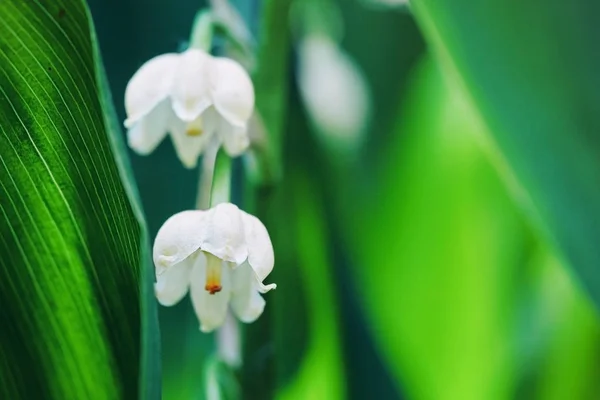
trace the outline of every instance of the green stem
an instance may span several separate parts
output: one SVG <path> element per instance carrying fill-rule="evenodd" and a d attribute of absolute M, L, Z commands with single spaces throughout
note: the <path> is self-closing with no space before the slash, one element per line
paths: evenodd
<path fill-rule="evenodd" d="M 250 176 L 260 178 L 247 183 L 255 187 L 247 190 L 252 195 L 245 197 L 249 201 L 246 208 L 269 226 L 268 209 L 273 205 L 272 186 L 282 178 L 282 150 L 287 109 L 289 58 L 290 60 L 290 34 L 288 25 L 291 0 L 263 0 L 260 15 L 260 23 L 258 37 L 257 68 L 253 74 L 256 96 L 256 105 L 264 125 L 265 139 L 258 142 L 252 141 L 257 167 L 255 171 L 248 171 Z M 273 398 L 278 384 L 275 361 L 272 354 L 265 359 L 260 367 L 249 361 L 256 359 L 257 354 L 264 354 L 263 350 L 273 347 L 273 328 L 271 324 L 272 312 L 267 306 L 262 316 L 256 323 L 244 326 L 243 354 L 245 362 L 241 374 L 242 392 L 245 398 Z"/>
<path fill-rule="evenodd" d="M 220 203 L 230 202 L 231 188 L 232 160 L 222 148 L 217 154 L 214 167 L 214 171 L 210 196 L 210 206 L 213 207 Z"/>
<path fill-rule="evenodd" d="M 203 50 L 209 52 L 212 44 L 213 30 L 213 17 L 210 9 L 205 9 L 197 12 L 193 25 L 192 32 L 190 38 L 189 48 L 194 48 Z"/>
<path fill-rule="evenodd" d="M 213 178 L 215 167 L 216 158 L 219 147 L 215 145 L 216 146 L 209 146 L 202 159 L 202 164 L 199 177 L 199 182 L 197 192 L 196 209 L 201 210 L 210 208 L 210 198 L 213 182 Z"/>
<path fill-rule="evenodd" d="M 265 124 L 267 139 L 258 153 L 258 166 L 260 173 L 256 175 L 264 178 L 258 183 L 265 184 L 270 184 L 280 179 L 282 171 L 281 164 L 281 149 L 287 101 L 288 78 L 290 43 L 290 36 L 288 26 L 288 17 L 292 0 L 263 0 L 258 41 L 258 60 L 257 69 L 253 77 L 255 86 L 257 107 Z"/>

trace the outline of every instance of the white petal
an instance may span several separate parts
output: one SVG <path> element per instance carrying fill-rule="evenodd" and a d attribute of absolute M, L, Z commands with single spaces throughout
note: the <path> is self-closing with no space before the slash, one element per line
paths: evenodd
<path fill-rule="evenodd" d="M 195 120 L 205 110 L 212 104 L 210 93 L 209 69 L 213 58 L 205 52 L 199 49 L 190 49 L 181 54 L 171 95 L 173 103 L 173 108 L 178 117 L 185 121 L 189 122 Z"/>
<path fill-rule="evenodd" d="M 242 211 L 242 215 L 244 226 L 245 238 L 248 248 L 248 262 L 256 275 L 259 285 L 258 290 L 264 293 L 272 289 L 276 289 L 276 284 L 262 285 L 262 281 L 268 276 L 273 269 L 274 265 L 274 253 L 272 244 L 266 228 L 259 219 Z"/>
<path fill-rule="evenodd" d="M 249 323 L 254 322 L 263 312 L 265 305 L 265 301 L 260 294 L 256 285 L 257 279 L 252 269 L 248 263 L 244 263 L 232 271 L 232 282 L 231 305 L 232 309 L 236 315 L 242 322 Z"/>
<path fill-rule="evenodd" d="M 204 255 L 200 253 L 194 266 L 191 273 L 191 294 L 193 306 L 200 323 L 200 328 L 202 332 L 210 332 L 222 325 L 226 316 L 229 301 L 231 285 L 229 275 L 230 272 L 228 267 L 223 268 L 221 279 L 222 279 L 222 288 L 220 292 L 212 294 L 205 290 L 206 266 L 206 261 Z"/>
<path fill-rule="evenodd" d="M 169 100 L 163 100 L 152 110 L 148 114 L 133 125 L 128 132 L 128 145 L 137 153 L 141 155 L 148 155 L 153 151 L 167 134 L 168 126 L 172 112 Z"/>
<path fill-rule="evenodd" d="M 219 134 L 224 147 L 229 156 L 236 157 L 242 154 L 248 147 L 250 143 L 247 128 L 246 126 L 240 127 L 232 125 L 227 120 L 222 120 L 220 125 Z"/>
<path fill-rule="evenodd" d="M 160 304 L 164 306 L 171 306 L 179 302 L 185 295 L 187 293 L 190 281 L 190 274 L 192 265 L 195 258 L 193 255 L 166 269 L 157 269 L 155 289 L 155 294 Z"/>
<path fill-rule="evenodd" d="M 240 127 L 245 127 L 253 111 L 255 98 L 253 84 L 247 72 L 238 63 L 233 60 L 225 58 L 214 58 L 210 70 L 211 74 L 212 96 L 214 105 L 218 112 L 231 124 Z"/>
<path fill-rule="evenodd" d="M 238 207 L 230 203 L 221 203 L 210 209 L 209 214 L 206 240 L 202 245 L 202 250 L 206 251 L 226 261 L 232 262 L 238 265 L 244 262 L 248 256 L 248 252 L 246 244 L 242 219 L 243 212 L 240 211 Z"/>
<path fill-rule="evenodd" d="M 185 167 L 190 168 L 195 168 L 199 157 L 202 153 L 207 145 L 210 141 L 211 135 L 209 132 L 204 132 L 199 135 L 187 135 L 188 124 L 182 120 L 174 119 L 170 125 L 170 132 L 174 147 L 178 157 Z"/>
<path fill-rule="evenodd" d="M 207 133 L 212 134 L 216 132 L 219 128 L 222 121 L 222 117 L 218 113 L 215 108 L 211 106 L 202 113 L 200 118 L 202 123 L 203 130 Z"/>
<path fill-rule="evenodd" d="M 128 118 L 125 122 L 125 126 L 129 128 L 152 110 L 158 103 L 167 98 L 170 92 L 179 58 L 179 54 L 167 53 L 153 58 L 142 65 L 130 80 L 126 88 L 125 95 L 125 107 Z"/>
<path fill-rule="evenodd" d="M 195 210 L 179 212 L 169 218 L 162 226 L 159 230 L 154 243 L 153 252 L 153 258 L 158 274 L 189 257 L 199 249 L 207 234 L 207 221 L 208 211 Z"/>

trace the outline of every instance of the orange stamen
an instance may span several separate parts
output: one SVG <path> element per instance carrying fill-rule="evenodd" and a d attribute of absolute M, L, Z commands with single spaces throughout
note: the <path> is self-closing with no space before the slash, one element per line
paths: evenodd
<path fill-rule="evenodd" d="M 186 128 L 186 134 L 193 137 L 202 135 L 203 134 L 202 123 L 200 119 L 199 118 L 189 123 Z"/>
<path fill-rule="evenodd" d="M 221 260 L 213 255 L 206 252 L 207 263 L 206 270 L 206 277 L 205 290 L 209 292 L 209 294 L 214 295 L 222 290 L 221 281 L 221 268 L 222 270 Z"/>

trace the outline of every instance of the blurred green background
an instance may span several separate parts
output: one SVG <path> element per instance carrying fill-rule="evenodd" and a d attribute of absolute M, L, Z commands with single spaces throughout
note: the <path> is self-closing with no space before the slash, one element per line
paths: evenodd
<path fill-rule="evenodd" d="M 596 399 L 600 392 L 600 323 L 590 300 L 545 231 L 530 214 L 526 194 L 493 141 L 478 109 L 450 70 L 427 50 L 423 36 L 408 8 L 370 7 L 366 1 L 337 1 L 345 29 L 340 45 L 362 69 L 371 93 L 371 117 L 363 146 L 350 156 L 341 157 L 323 144 L 303 105 L 296 81 L 299 53 L 291 48 L 283 136 L 283 179 L 272 188 L 260 193 L 257 214 L 268 227 L 276 252 L 276 267 L 268 282 L 277 282 L 278 290 L 267 295 L 267 311 L 256 324 L 246 327 L 245 365 L 238 377 L 246 398 L 327 399 L 407 398 L 413 399 Z M 89 0 L 117 112 L 124 121 L 123 95 L 127 82 L 141 64 L 155 55 L 184 49 L 196 11 L 205 4 L 188 0 Z M 204 398 L 203 371 L 214 350 L 214 337 L 200 333 L 189 300 L 172 307 L 159 309 L 163 358 L 163 398 L 168 400 Z M 185 170 L 174 155 L 172 144 L 168 139 L 148 158 L 129 153 L 152 237 L 169 215 L 194 207 L 198 171 Z M 233 1 L 255 35 L 260 21 L 260 1 Z M 238 187 L 236 200 L 243 208 L 249 197 Z"/>

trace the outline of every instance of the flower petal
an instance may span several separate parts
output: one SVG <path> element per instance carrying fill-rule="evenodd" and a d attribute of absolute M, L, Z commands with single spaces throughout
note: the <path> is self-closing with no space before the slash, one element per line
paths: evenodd
<path fill-rule="evenodd" d="M 213 106 L 211 106 L 204 111 L 200 116 L 202 128 L 204 132 L 209 134 L 213 134 L 219 129 L 222 118 Z"/>
<path fill-rule="evenodd" d="M 196 119 L 205 110 L 212 104 L 210 93 L 209 69 L 213 59 L 209 54 L 199 49 L 190 49 L 181 54 L 180 58 L 180 62 L 177 68 L 173 88 L 171 92 L 171 96 L 173 103 L 173 108 L 178 117 L 185 121 L 190 122 Z"/>
<path fill-rule="evenodd" d="M 168 53 L 152 58 L 140 67 L 130 80 L 126 88 L 125 95 L 125 106 L 128 118 L 125 122 L 125 127 L 130 128 L 169 95 L 175 74 L 180 55 L 173 53 Z"/>
<path fill-rule="evenodd" d="M 168 268 L 164 269 L 159 273 L 159 269 L 157 269 L 155 288 L 155 294 L 160 304 L 164 306 L 171 306 L 179 302 L 185 295 L 187 293 L 190 282 L 190 273 L 195 257 L 191 256 L 176 264 L 175 264 Z"/>
<path fill-rule="evenodd" d="M 170 132 L 174 147 L 178 157 L 186 168 L 195 168 L 199 157 L 202 153 L 209 142 L 212 135 L 208 132 L 204 132 L 199 135 L 187 135 L 188 128 L 187 123 L 177 118 L 170 123 Z"/>
<path fill-rule="evenodd" d="M 257 289 L 256 283 L 257 279 L 252 269 L 248 263 L 244 263 L 232 271 L 232 281 L 231 306 L 233 311 L 242 322 L 249 323 L 254 322 L 263 312 L 265 305 L 265 301 Z"/>
<path fill-rule="evenodd" d="M 210 253 L 223 260 L 235 263 L 237 266 L 245 261 L 248 256 L 248 250 L 246 244 L 242 219 L 243 212 L 236 206 L 230 203 L 222 203 L 217 205 L 209 210 L 207 233 L 206 239 L 202 245 L 201 249 Z"/>
<path fill-rule="evenodd" d="M 248 263 L 251 267 L 256 275 L 259 285 L 258 290 L 263 293 L 276 288 L 276 284 L 264 285 L 261 283 L 270 273 L 273 269 L 274 265 L 274 253 L 272 244 L 268 233 L 265 227 L 259 219 L 247 213 L 242 212 L 242 216 L 244 227 L 245 238 L 248 248 Z"/>
<path fill-rule="evenodd" d="M 153 259 L 157 270 L 157 274 L 161 274 L 165 270 L 186 259 L 199 249 L 207 234 L 207 221 L 208 211 L 195 210 L 179 212 L 169 218 L 162 226 L 159 230 L 154 243 L 153 252 Z"/>
<path fill-rule="evenodd" d="M 255 96 L 252 82 L 248 74 L 243 67 L 233 60 L 225 58 L 214 58 L 210 69 L 212 89 L 212 96 L 214 105 L 218 112 L 231 124 L 238 127 L 245 127 L 249 118 L 251 117 L 254 107 Z"/>
<path fill-rule="evenodd" d="M 161 102 L 144 117 L 134 124 L 128 131 L 128 145 L 137 153 L 141 155 L 148 155 L 153 151 L 167 134 L 168 126 L 172 112 L 170 102 L 166 99 Z"/>
<path fill-rule="evenodd" d="M 219 135 L 223 143 L 225 149 L 229 156 L 234 157 L 241 155 L 249 146 L 250 142 L 246 126 L 241 127 L 235 126 L 223 119 L 220 124 Z"/>
<path fill-rule="evenodd" d="M 191 294 L 193 306 L 200 323 L 200 330 L 203 332 L 210 332 L 222 325 L 225 319 L 227 311 L 230 295 L 231 284 L 229 280 L 229 267 L 224 265 L 221 278 L 222 288 L 220 292 L 212 294 L 205 290 L 206 268 L 206 258 L 200 252 L 191 273 Z"/>

